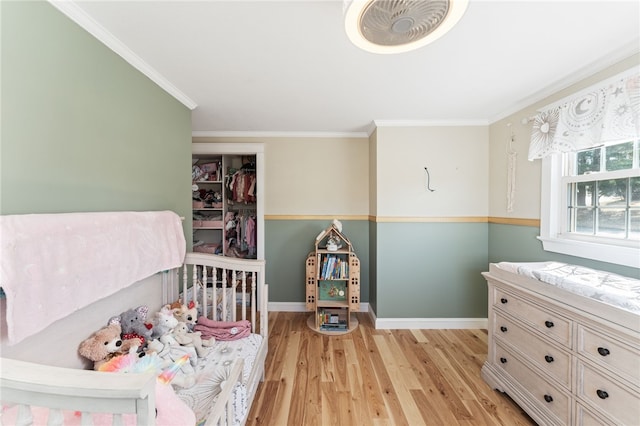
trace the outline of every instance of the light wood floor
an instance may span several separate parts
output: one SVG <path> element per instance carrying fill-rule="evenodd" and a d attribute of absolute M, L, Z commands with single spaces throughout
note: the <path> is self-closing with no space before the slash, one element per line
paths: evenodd
<path fill-rule="evenodd" d="M 247 425 L 377 425 L 535 425 L 533 421 L 505 395 L 489 388 L 480 376 L 480 369 L 487 355 L 487 334 L 485 330 L 375 330 L 367 313 L 358 313 L 359 327 L 349 334 L 327 336 L 316 333 L 307 327 L 306 321 L 311 313 L 273 312 L 269 314 L 269 352 L 266 365 L 266 381 L 260 384 L 248 420 Z"/>

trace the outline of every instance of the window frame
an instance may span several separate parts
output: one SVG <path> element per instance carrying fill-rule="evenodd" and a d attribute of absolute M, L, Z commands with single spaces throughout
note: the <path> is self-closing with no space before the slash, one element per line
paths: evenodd
<path fill-rule="evenodd" d="M 541 211 L 540 234 L 537 238 L 542 241 L 543 250 L 631 267 L 640 268 L 640 242 L 632 240 L 618 240 L 611 238 L 574 234 L 568 234 L 567 229 L 567 200 L 568 194 L 566 181 L 563 175 L 564 168 L 563 153 L 556 153 L 542 159 L 541 176 Z"/>

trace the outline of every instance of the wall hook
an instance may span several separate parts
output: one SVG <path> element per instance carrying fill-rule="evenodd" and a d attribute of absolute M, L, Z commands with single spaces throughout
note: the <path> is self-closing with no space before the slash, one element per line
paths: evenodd
<path fill-rule="evenodd" d="M 430 192 L 434 192 L 435 190 L 430 188 L 430 175 L 427 167 L 424 167 L 425 170 L 427 175 L 427 188 Z"/>

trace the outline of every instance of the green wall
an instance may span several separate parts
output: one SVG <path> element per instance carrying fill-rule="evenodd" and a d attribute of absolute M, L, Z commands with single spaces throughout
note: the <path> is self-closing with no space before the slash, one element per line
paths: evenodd
<path fill-rule="evenodd" d="M 316 236 L 324 229 L 331 225 L 331 220 L 265 220 L 265 258 L 267 262 L 266 280 L 269 285 L 269 302 L 306 302 L 305 290 L 306 278 L 305 262 L 307 255 L 315 249 L 314 245 Z M 341 220 L 344 235 L 350 240 L 360 261 L 361 273 L 360 281 L 361 285 L 361 302 L 369 302 L 369 268 L 368 221 Z"/>
<path fill-rule="evenodd" d="M 376 314 L 378 318 L 487 318 L 487 294 L 486 283 L 480 273 L 487 268 L 487 228 L 485 223 L 377 223 L 377 266 L 376 277 L 377 305 Z"/>
<path fill-rule="evenodd" d="M 0 214 L 72 212 L 77 211 L 160 210 L 169 209 L 185 217 L 190 211 L 190 187 L 191 111 L 47 2 L 33 1 L 29 2 L 1 2 L 2 119 L 0 155 Z"/>
<path fill-rule="evenodd" d="M 489 224 L 489 262 L 511 261 L 516 262 L 555 261 L 574 264 L 615 273 L 629 277 L 640 278 L 640 269 L 629 267 L 577 257 L 544 251 L 541 242 L 536 238 L 539 234 L 539 228 L 535 227 L 495 224 Z"/>

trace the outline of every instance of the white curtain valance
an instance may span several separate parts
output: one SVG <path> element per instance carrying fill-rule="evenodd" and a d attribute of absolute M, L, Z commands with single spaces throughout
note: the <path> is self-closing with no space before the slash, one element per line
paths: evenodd
<path fill-rule="evenodd" d="M 535 116 L 532 131 L 528 157 L 529 160 L 539 159 L 554 153 L 577 151 L 609 143 L 622 142 L 637 139 L 640 135 L 640 68 L 635 68 L 592 87 L 544 109 Z"/>

